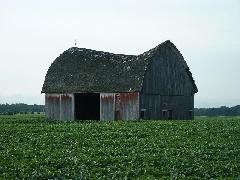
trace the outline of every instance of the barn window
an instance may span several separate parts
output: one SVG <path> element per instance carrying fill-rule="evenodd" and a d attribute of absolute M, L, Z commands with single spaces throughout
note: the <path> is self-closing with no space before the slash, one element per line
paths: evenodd
<path fill-rule="evenodd" d="M 140 114 L 140 119 L 145 119 L 146 117 L 146 109 L 141 109 Z"/>

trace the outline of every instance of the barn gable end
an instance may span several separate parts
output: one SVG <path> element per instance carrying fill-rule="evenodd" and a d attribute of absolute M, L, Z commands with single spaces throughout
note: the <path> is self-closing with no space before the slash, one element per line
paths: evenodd
<path fill-rule="evenodd" d="M 171 42 L 167 41 L 162 45 L 157 47 L 154 54 L 151 58 L 146 71 L 145 74 L 141 91 L 146 94 L 157 94 L 166 96 L 167 95 L 171 96 L 172 95 L 192 95 L 198 91 L 190 73 L 189 68 L 186 63 L 181 54 Z"/>
<path fill-rule="evenodd" d="M 194 97 L 193 99 L 194 94 L 198 91 L 190 72 L 188 67 L 183 57 L 176 47 L 169 40 L 163 44 L 155 48 L 155 52 L 153 57 L 151 59 L 151 63 L 148 64 L 148 67 L 145 73 L 143 84 L 141 91 L 140 102 L 141 102 L 140 107 L 144 111 L 146 120 L 147 119 L 192 119 L 193 117 Z"/>

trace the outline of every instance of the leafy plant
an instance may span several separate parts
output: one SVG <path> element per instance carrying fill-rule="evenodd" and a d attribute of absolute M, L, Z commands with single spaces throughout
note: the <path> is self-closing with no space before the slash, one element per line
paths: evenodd
<path fill-rule="evenodd" d="M 50 178 L 99 179 L 148 178 L 152 179 L 157 178 L 240 178 L 240 139 L 240 117 L 232 117 L 198 118 L 192 121 L 120 121 L 98 122 L 66 122 L 50 121 L 40 114 L 28 114 L 26 115 L 13 115 L 9 116 L 5 115 L 0 116 L 0 179 L 25 178 L 43 178 L 45 179 Z"/>

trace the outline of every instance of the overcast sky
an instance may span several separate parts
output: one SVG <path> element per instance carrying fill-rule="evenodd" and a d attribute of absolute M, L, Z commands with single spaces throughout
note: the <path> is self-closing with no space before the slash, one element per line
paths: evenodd
<path fill-rule="evenodd" d="M 31 0 L 0 0 L 0 103 L 16 103 L 20 102 L 32 104 L 44 104 L 44 95 L 40 94 L 45 75 L 49 66 L 60 53 L 74 45 L 74 40 L 77 39 L 78 47 L 107 51 L 115 53 L 131 54 L 136 55 L 148 50 L 169 39 L 174 43 L 181 52 L 190 67 L 199 90 L 195 97 L 195 107 L 215 107 L 223 105 L 232 106 L 240 103 L 240 0 L 123 0 L 119 1 L 113 0 L 50 0 L 35 1 Z"/>

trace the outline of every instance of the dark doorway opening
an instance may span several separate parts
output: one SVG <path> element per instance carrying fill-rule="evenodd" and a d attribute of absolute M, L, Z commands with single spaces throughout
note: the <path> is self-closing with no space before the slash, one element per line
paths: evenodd
<path fill-rule="evenodd" d="M 100 120 L 100 94 L 98 93 L 76 93 L 75 96 L 75 118 L 79 120 Z"/>

